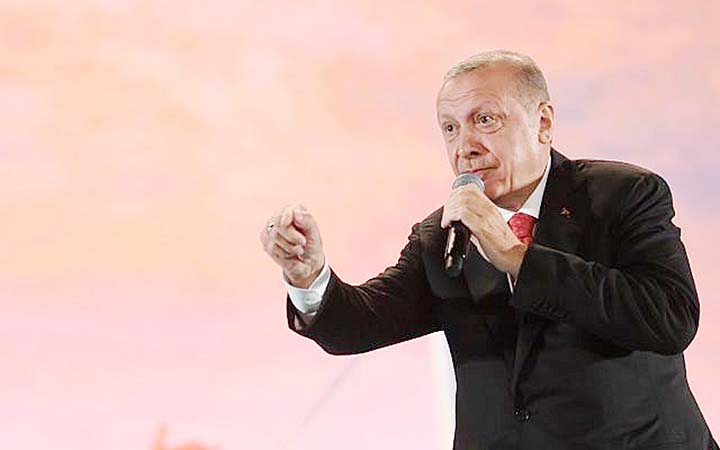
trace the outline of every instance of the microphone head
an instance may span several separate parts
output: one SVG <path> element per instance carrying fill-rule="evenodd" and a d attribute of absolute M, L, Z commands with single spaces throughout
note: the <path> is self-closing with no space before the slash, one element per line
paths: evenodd
<path fill-rule="evenodd" d="M 478 175 L 471 173 L 460 173 L 455 180 L 452 187 L 453 190 L 459 187 L 469 184 L 475 184 L 479 187 L 481 191 L 484 191 L 485 186 L 483 181 Z"/>

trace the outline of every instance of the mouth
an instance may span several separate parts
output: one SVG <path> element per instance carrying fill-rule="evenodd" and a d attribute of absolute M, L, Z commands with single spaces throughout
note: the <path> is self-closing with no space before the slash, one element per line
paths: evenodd
<path fill-rule="evenodd" d="M 493 168 L 487 167 L 489 168 L 482 168 L 474 169 L 466 171 L 466 173 L 471 173 L 476 175 L 484 179 Z"/>

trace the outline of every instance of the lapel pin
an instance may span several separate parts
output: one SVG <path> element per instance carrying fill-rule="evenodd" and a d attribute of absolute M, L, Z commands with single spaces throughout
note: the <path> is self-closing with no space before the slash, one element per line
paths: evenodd
<path fill-rule="evenodd" d="M 565 207 L 563 207 L 560 212 L 560 215 L 566 218 L 567 219 L 569 219 L 571 216 L 572 215 L 570 210 Z"/>

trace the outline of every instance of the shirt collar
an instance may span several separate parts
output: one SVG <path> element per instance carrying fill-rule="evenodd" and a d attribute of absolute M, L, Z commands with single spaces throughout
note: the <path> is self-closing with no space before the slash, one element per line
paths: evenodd
<path fill-rule="evenodd" d="M 544 193 L 549 173 L 550 161 L 550 155 L 548 155 L 548 159 L 546 165 L 542 178 L 532 193 L 518 211 L 531 216 L 536 219 L 538 219 Z M 506 222 L 517 212 L 514 211 L 508 210 L 497 206 L 498 209 Z"/>

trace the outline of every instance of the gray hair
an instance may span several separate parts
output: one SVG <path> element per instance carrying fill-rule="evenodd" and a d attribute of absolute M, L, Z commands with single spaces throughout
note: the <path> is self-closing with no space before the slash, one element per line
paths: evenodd
<path fill-rule="evenodd" d="M 529 56 L 506 50 L 492 50 L 473 55 L 457 63 L 450 68 L 444 77 L 443 84 L 450 80 L 468 72 L 485 68 L 490 68 L 503 65 L 513 70 L 516 91 L 520 94 L 528 105 L 534 101 L 549 101 L 550 97 L 546 81 L 538 65 Z"/>

